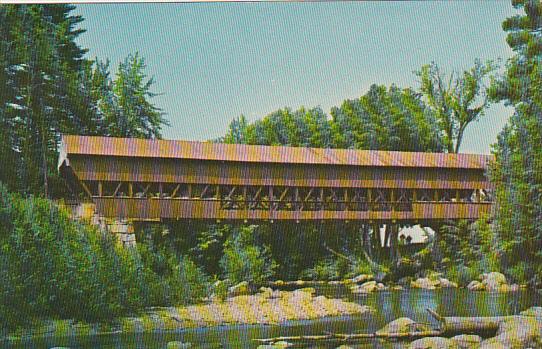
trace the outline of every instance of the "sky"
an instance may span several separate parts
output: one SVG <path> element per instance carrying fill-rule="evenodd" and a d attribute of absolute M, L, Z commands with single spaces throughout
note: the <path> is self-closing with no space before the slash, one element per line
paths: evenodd
<path fill-rule="evenodd" d="M 81 27 L 87 30 L 77 41 L 89 50 L 88 58 L 110 59 L 113 70 L 128 54 L 137 52 L 146 59 L 148 76 L 155 79 L 153 91 L 159 93 L 152 101 L 165 112 L 171 126 L 162 130 L 165 139 L 207 140 L 222 136 L 233 118 L 243 114 L 252 121 L 280 108 L 320 107 L 326 112 L 346 99 L 356 98 L 366 93 L 371 84 L 396 84 L 402 87 L 418 87 L 418 78 L 412 73 L 423 65 L 434 61 L 446 72 L 462 70 L 472 66 L 476 58 L 506 61 L 512 54 L 505 41 L 506 34 L 501 27 L 502 20 L 516 13 L 509 1 L 417 2 L 391 2 L 227 3 L 91 4 L 77 5 L 76 12 L 86 18 Z M 467 129 L 461 151 L 469 153 L 487 153 L 512 111 L 501 105 L 491 107 L 482 119 Z"/>

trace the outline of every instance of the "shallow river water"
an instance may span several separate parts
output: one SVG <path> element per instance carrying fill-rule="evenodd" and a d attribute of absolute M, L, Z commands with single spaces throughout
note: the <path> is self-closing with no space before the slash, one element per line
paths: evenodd
<path fill-rule="evenodd" d="M 183 330 L 174 332 L 151 333 L 124 335 L 107 335 L 88 338 L 50 338 L 39 342 L 23 343 L 24 348 L 48 348 L 56 346 L 66 346 L 72 348 L 165 348 L 168 341 L 180 341 L 192 343 L 192 348 L 256 348 L 257 344 L 251 339 L 281 336 L 291 336 L 305 334 L 323 334 L 327 331 L 332 332 L 350 333 L 354 332 L 365 333 L 374 332 L 390 321 L 405 316 L 419 322 L 433 323 L 425 308 L 430 308 L 445 316 L 484 316 L 516 314 L 532 306 L 542 306 L 542 297 L 539 293 L 529 290 L 507 293 L 472 292 L 462 289 L 421 290 L 417 289 L 401 291 L 386 291 L 365 295 L 353 295 L 340 286 L 317 287 L 317 293 L 328 297 L 345 298 L 358 303 L 372 306 L 377 312 L 364 315 L 306 321 L 293 321 L 277 326 L 247 325 L 233 325 Z M 408 344 L 404 342 L 386 342 L 378 340 L 369 340 L 363 343 L 349 344 L 352 348 L 405 348 Z M 335 348 L 342 343 L 334 343 L 299 346 L 305 348 Z"/>

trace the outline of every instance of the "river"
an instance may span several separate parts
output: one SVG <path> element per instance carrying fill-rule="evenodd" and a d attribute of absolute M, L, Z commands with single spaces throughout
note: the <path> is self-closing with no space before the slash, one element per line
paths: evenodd
<path fill-rule="evenodd" d="M 139 348 L 164 349 L 168 341 L 180 341 L 193 343 L 192 348 L 256 348 L 257 344 L 251 339 L 281 336 L 290 336 L 304 334 L 322 334 L 327 331 L 332 332 L 353 332 L 370 333 L 380 328 L 390 321 L 405 316 L 419 322 L 433 323 L 425 309 L 430 308 L 445 316 L 484 316 L 516 314 L 532 306 L 542 306 L 542 297 L 540 293 L 530 290 L 507 293 L 472 292 L 465 289 L 455 289 L 425 290 L 415 289 L 400 291 L 385 291 L 364 295 L 353 295 L 342 286 L 317 286 L 317 294 L 338 298 L 345 298 L 358 303 L 372 306 L 377 312 L 358 316 L 349 316 L 308 321 L 294 321 L 276 326 L 248 325 L 232 325 L 191 329 L 167 333 L 115 334 L 91 337 L 63 338 L 53 338 L 23 343 L 23 347 L 49 348 L 55 346 L 65 346 L 73 348 Z M 377 340 L 372 340 L 362 343 L 348 344 L 354 348 L 405 348 L 408 343 L 402 342 L 393 343 Z M 318 345 L 299 346 L 305 348 L 336 348 L 340 343 L 323 343 Z"/>

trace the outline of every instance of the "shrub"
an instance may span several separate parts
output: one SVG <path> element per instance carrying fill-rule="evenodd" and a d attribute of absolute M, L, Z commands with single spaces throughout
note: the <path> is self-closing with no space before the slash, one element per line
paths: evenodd
<path fill-rule="evenodd" d="M 224 248 L 223 255 L 219 262 L 225 278 L 230 280 L 234 284 L 244 281 L 254 284 L 259 284 L 273 276 L 276 264 L 272 259 L 268 246 L 260 246 L 255 243 L 257 234 L 255 225 L 246 227 L 241 227 L 233 232 L 233 234 L 228 238 L 224 244 Z"/>
<path fill-rule="evenodd" d="M 174 266 L 173 272 L 170 278 L 170 285 L 174 298 L 173 298 L 177 304 L 187 304 L 197 302 L 208 296 L 211 287 L 209 277 L 204 273 L 202 269 L 195 264 L 188 256 L 181 256 L 175 259 L 172 263 Z"/>
<path fill-rule="evenodd" d="M 339 263 L 333 259 L 329 258 L 317 262 L 312 268 L 305 269 L 301 274 L 301 278 L 306 278 L 312 280 L 335 280 L 339 279 L 342 275 L 340 270 Z"/>

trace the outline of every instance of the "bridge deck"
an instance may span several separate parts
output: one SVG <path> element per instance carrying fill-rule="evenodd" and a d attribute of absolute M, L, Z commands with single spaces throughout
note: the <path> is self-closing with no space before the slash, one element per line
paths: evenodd
<path fill-rule="evenodd" d="M 341 150 L 217 144 L 212 143 L 75 136 L 63 136 L 59 169 L 75 190 L 95 202 L 99 215 L 136 220 L 176 219 L 264 220 L 336 220 L 417 221 L 468 218 L 474 219 L 490 212 L 492 187 L 485 174 L 491 156 L 467 154 L 417 153 L 382 151 Z"/>

